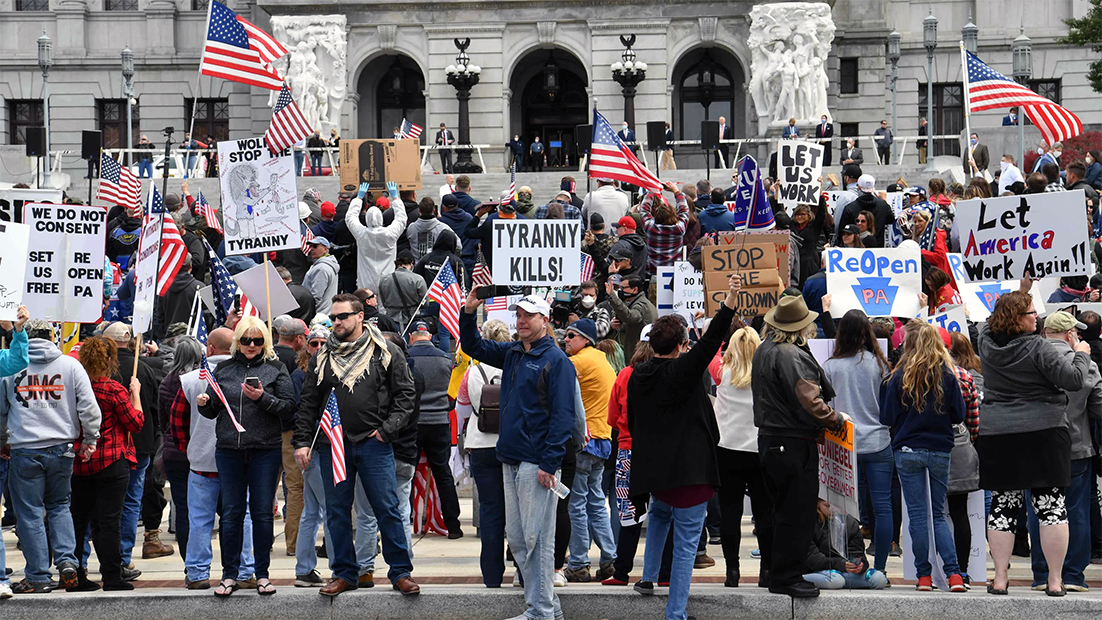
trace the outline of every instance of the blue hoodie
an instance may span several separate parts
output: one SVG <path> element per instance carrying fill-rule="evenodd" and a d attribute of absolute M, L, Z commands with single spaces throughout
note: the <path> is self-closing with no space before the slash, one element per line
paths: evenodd
<path fill-rule="evenodd" d="M 735 222 L 734 213 L 728 210 L 725 204 L 720 203 L 718 204 L 714 203 L 709 205 L 705 210 L 698 214 L 702 234 L 717 231 L 733 231 L 735 228 Z"/>
<path fill-rule="evenodd" d="M 500 343 L 481 339 L 474 315 L 461 310 L 459 323 L 463 350 L 475 360 L 502 370 L 500 428 L 496 450 L 498 458 L 503 463 L 517 465 L 523 462 L 538 464 L 540 470 L 554 475 L 560 468 L 576 419 L 577 378 L 574 366 L 549 337 L 545 336 L 534 342 L 527 352 L 521 342 Z"/>

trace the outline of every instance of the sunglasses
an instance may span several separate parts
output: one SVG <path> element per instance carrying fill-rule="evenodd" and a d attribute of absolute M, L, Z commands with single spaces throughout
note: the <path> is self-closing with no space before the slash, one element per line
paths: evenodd
<path fill-rule="evenodd" d="M 569 340 L 577 337 L 581 337 L 577 334 L 572 332 L 567 332 L 564 337 L 565 340 Z"/>
<path fill-rule="evenodd" d="M 319 341 L 312 341 L 308 342 L 308 346 L 315 348 L 321 347 L 322 341 L 318 340 Z"/>
<path fill-rule="evenodd" d="M 242 346 L 264 346 L 264 337 L 259 337 L 253 338 L 242 336 L 239 340 L 239 344 Z"/>
<path fill-rule="evenodd" d="M 336 321 L 343 321 L 355 315 L 360 314 L 359 312 L 346 312 L 344 313 L 334 314 L 330 316 L 331 320 Z"/>

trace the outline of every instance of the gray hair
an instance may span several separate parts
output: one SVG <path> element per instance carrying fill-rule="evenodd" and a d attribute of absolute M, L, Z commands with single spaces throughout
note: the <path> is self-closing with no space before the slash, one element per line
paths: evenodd
<path fill-rule="evenodd" d="M 175 338 L 174 344 L 175 348 L 173 360 L 172 364 L 167 373 L 180 375 L 185 374 L 199 368 L 204 352 L 203 347 L 198 340 L 194 337 L 186 335 L 182 335 Z"/>
<path fill-rule="evenodd" d="M 512 339 L 509 328 L 503 321 L 493 319 L 485 322 L 482 327 L 482 335 L 484 339 L 500 342 L 510 342 Z"/>

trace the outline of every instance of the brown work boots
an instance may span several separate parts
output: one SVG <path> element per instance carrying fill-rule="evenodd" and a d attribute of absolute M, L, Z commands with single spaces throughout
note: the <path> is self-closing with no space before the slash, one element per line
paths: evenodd
<path fill-rule="evenodd" d="M 161 542 L 159 538 L 160 530 L 145 531 L 144 538 L 144 542 L 142 548 L 142 559 L 152 559 L 169 556 L 174 553 L 174 548 L 170 545 Z"/>

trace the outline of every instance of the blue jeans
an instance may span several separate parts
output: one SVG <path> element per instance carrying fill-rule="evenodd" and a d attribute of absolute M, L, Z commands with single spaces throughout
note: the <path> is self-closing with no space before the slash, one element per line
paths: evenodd
<path fill-rule="evenodd" d="M 393 583 L 410 574 L 413 569 L 406 537 L 402 525 L 398 498 L 393 450 L 390 445 L 373 438 L 354 444 L 345 438 L 345 459 L 346 479 L 337 485 L 333 483 L 333 467 L 332 450 L 323 447 L 317 451 L 321 461 L 321 472 L 326 501 L 326 528 L 334 545 L 329 560 L 334 576 L 352 584 L 358 584 L 358 567 L 352 536 L 351 511 L 358 477 L 381 527 L 384 558 L 389 567 L 388 578 Z"/>
<path fill-rule="evenodd" d="M 243 548 L 244 524 L 247 510 L 251 512 L 253 525 L 252 538 L 255 561 L 255 575 L 257 579 L 268 578 L 274 523 L 273 507 L 277 483 L 282 462 L 282 448 L 237 450 L 217 448 L 215 456 L 222 487 L 221 556 L 223 570 L 222 579 L 236 579 L 240 573 L 240 561 Z"/>
<path fill-rule="evenodd" d="M 615 561 L 616 555 L 616 542 L 612 535 L 608 511 L 602 486 L 605 461 L 589 453 L 582 452 L 577 455 L 576 471 L 571 493 L 567 498 L 571 527 L 569 568 L 589 567 L 590 562 L 588 556 L 591 540 L 600 548 L 600 565 Z"/>
<path fill-rule="evenodd" d="M 802 575 L 805 580 L 812 583 L 821 589 L 831 590 L 846 589 L 871 589 L 880 590 L 886 587 L 888 580 L 883 571 L 867 570 L 860 573 L 839 572 L 831 570 Z"/>
<path fill-rule="evenodd" d="M 0 584 L 8 584 L 9 580 L 6 574 L 6 554 L 4 546 L 2 531 L 0 531 Z M 9 460 L 0 458 L 0 495 L 1 497 L 6 486 L 6 481 L 8 476 L 9 464 Z"/>
<path fill-rule="evenodd" d="M 1091 458 L 1071 460 L 1071 484 L 1065 491 L 1065 501 L 1068 518 L 1069 541 L 1062 569 L 1062 580 L 1066 585 L 1085 585 L 1084 570 L 1090 565 L 1091 547 L 1090 537 L 1091 493 L 1093 472 Z M 1047 584 L 1049 569 L 1043 554 L 1039 536 L 1039 523 L 1030 498 L 1028 489 L 1026 502 L 1031 548 L 1031 555 L 1033 575 L 1033 585 L 1042 585 Z M 1093 509 L 1097 511 L 1098 507 L 1094 504 Z"/>
<path fill-rule="evenodd" d="M 311 176 L 320 176 L 321 174 L 322 153 L 318 152 L 310 152 L 311 166 Z"/>
<path fill-rule="evenodd" d="M 50 552 L 53 551 L 55 566 L 71 565 L 76 568 L 75 546 L 76 541 L 70 507 L 71 479 L 75 455 L 73 443 L 68 442 L 46 448 L 36 449 L 12 449 L 10 467 L 10 483 L 17 520 L 17 532 L 26 562 L 25 575 L 29 583 L 44 583 L 50 581 Z M 49 543 L 43 519 L 49 519 Z"/>
<path fill-rule="evenodd" d="M 303 151 L 295 150 L 293 154 L 294 163 L 295 167 L 295 176 L 301 176 L 304 164 L 305 157 L 305 153 Z"/>
<path fill-rule="evenodd" d="M 555 528 L 557 507 L 559 499 L 552 491 L 539 483 L 538 477 L 539 467 L 532 463 L 523 462 L 519 465 L 503 464 L 503 477 L 506 512 L 506 530 L 510 549 L 518 568 L 523 576 L 525 601 L 527 608 L 525 615 L 532 620 L 550 620 L 563 617 L 560 601 L 553 584 L 555 560 Z M 561 471 L 556 471 L 555 478 L 561 477 Z"/>
<path fill-rule="evenodd" d="M 892 480 L 895 464 L 892 448 L 890 444 L 878 453 L 857 454 L 857 465 L 861 476 L 867 483 L 867 487 L 871 500 L 871 509 L 874 516 L 874 533 L 875 557 L 873 567 L 884 572 L 892 541 L 893 527 L 893 515 L 891 499 Z"/>
<path fill-rule="evenodd" d="M 928 506 L 933 516 L 933 528 L 936 550 L 942 559 L 944 572 L 947 577 L 960 572 L 955 547 L 955 541 L 950 531 L 946 515 L 946 501 L 950 462 L 950 454 L 922 449 L 914 450 L 904 447 L 894 454 L 909 519 L 909 531 L 915 556 L 916 576 L 921 577 L 931 576 L 932 570 L 929 549 L 929 526 L 927 520 Z M 927 495 L 927 473 L 929 478 L 929 495 Z"/>
<path fill-rule="evenodd" d="M 686 508 L 676 508 L 652 496 L 648 520 L 646 545 L 644 555 L 643 581 L 658 582 L 664 544 L 672 526 L 673 532 L 673 558 L 671 568 L 669 594 L 665 614 L 667 620 L 687 620 L 686 610 L 690 586 L 699 540 L 707 512 L 708 501 Z"/>
<path fill-rule="evenodd" d="M 480 566 L 484 585 L 490 587 L 499 587 L 502 583 L 505 566 L 504 558 L 505 548 L 505 502 L 502 464 L 497 458 L 495 448 L 470 449 L 470 468 L 478 493 L 479 504 L 477 508 L 479 518 L 480 550 Z"/>
<path fill-rule="evenodd" d="M 325 505 L 324 484 L 322 480 L 321 468 L 317 459 L 312 459 L 306 470 L 303 471 L 303 509 L 300 521 L 296 543 L 296 559 L 295 576 L 308 575 L 317 565 L 316 545 L 317 532 L 325 520 Z M 333 547 L 329 529 L 324 528 L 326 554 L 332 556 Z"/>
<path fill-rule="evenodd" d="M 153 163 L 151 159 L 147 159 L 145 160 L 141 160 L 137 162 L 139 173 L 139 178 L 151 178 L 152 176 L 153 166 L 152 168 Z"/>
<path fill-rule="evenodd" d="M 185 568 L 187 579 L 194 582 L 209 579 L 211 564 L 213 560 L 212 543 L 212 533 L 221 493 L 221 478 L 209 478 L 189 471 L 188 484 L 188 514 L 190 530 Z M 252 554 L 252 521 L 251 516 L 247 510 L 243 528 L 242 548 L 237 579 L 242 580 L 250 578 L 254 571 L 254 562 Z"/>
<path fill-rule="evenodd" d="M 378 522 L 362 484 L 355 487 L 355 498 L 357 514 L 357 524 L 355 544 L 359 574 L 373 573 L 375 568 L 376 544 L 379 530 Z M 400 517 L 404 530 L 410 562 L 413 558 L 411 520 L 411 495 L 416 466 L 396 459 L 395 464 L 396 491 L 398 496 Z"/>
<path fill-rule="evenodd" d="M 130 470 L 130 478 L 120 524 L 121 554 L 123 566 L 128 565 L 132 562 L 132 553 L 136 543 L 137 525 L 141 513 L 145 482 L 145 475 L 150 464 L 151 456 L 138 454 L 136 468 Z"/>

